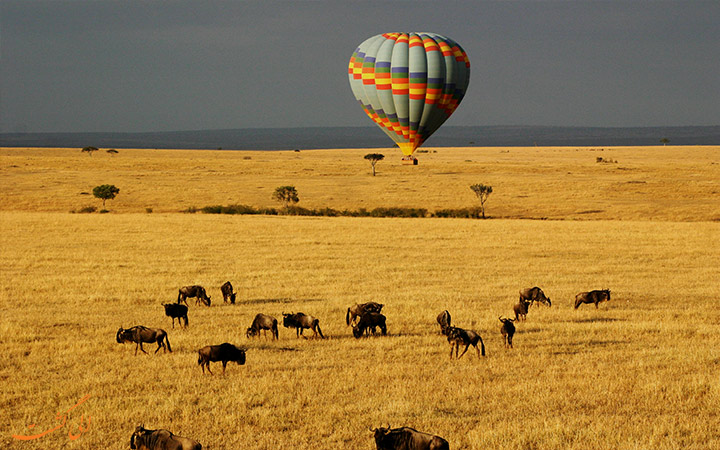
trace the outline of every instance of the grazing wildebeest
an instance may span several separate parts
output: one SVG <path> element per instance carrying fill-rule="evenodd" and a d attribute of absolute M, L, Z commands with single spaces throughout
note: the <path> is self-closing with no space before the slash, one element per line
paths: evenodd
<path fill-rule="evenodd" d="M 386 317 L 380 313 L 370 312 L 366 312 L 361 316 L 359 321 L 353 328 L 353 334 L 355 338 L 359 338 L 371 330 L 374 335 L 375 333 L 376 327 L 380 327 L 382 335 L 387 335 L 386 321 Z"/>
<path fill-rule="evenodd" d="M 374 302 L 366 302 L 368 303 L 356 304 L 352 306 L 347 309 L 346 318 L 346 324 L 350 326 L 355 326 L 355 320 L 360 317 L 365 313 L 373 312 L 376 313 L 380 313 L 384 305 Z"/>
<path fill-rule="evenodd" d="M 246 337 L 249 338 L 255 336 L 259 336 L 260 331 L 263 330 L 265 337 L 267 337 L 267 330 L 271 330 L 272 335 L 274 339 L 279 339 L 278 328 L 278 321 L 274 317 L 260 313 L 255 316 L 255 317 L 251 325 L 246 332 Z"/>
<path fill-rule="evenodd" d="M 438 315 L 436 319 L 439 324 L 441 328 L 441 333 L 446 336 L 446 329 L 451 326 L 451 317 L 450 312 L 446 310 L 444 311 Z"/>
<path fill-rule="evenodd" d="M 165 311 L 165 315 L 172 318 L 172 325 L 174 329 L 174 320 L 177 318 L 179 325 L 182 325 L 181 319 L 184 319 L 184 324 L 186 328 L 188 325 L 188 315 L 187 317 L 188 306 L 176 303 L 175 304 L 169 303 L 171 304 L 163 304 Z"/>
<path fill-rule="evenodd" d="M 201 450 L 203 445 L 191 439 L 175 435 L 171 432 L 163 429 L 153 430 L 145 429 L 142 425 L 137 427 L 131 438 L 130 445 L 130 449 L 145 450 Z"/>
<path fill-rule="evenodd" d="M 225 373 L 226 366 L 229 361 L 233 361 L 240 365 L 245 364 L 246 358 L 246 351 L 228 343 L 222 343 L 224 344 L 206 346 L 198 350 L 199 357 L 198 362 L 202 369 L 204 375 L 205 367 L 207 367 L 209 373 L 212 374 L 210 370 L 210 361 L 214 362 L 221 361 L 223 365 L 223 373 Z"/>
<path fill-rule="evenodd" d="M 313 330 L 314 334 L 313 337 L 317 337 L 318 333 L 323 340 L 324 337 L 319 326 L 319 320 L 313 317 L 300 312 L 298 313 L 282 313 L 283 317 L 283 325 L 287 328 L 296 328 L 296 334 L 299 338 L 303 333 L 304 329 L 308 328 Z"/>
<path fill-rule="evenodd" d="M 515 321 L 522 320 L 526 320 L 526 316 L 531 302 L 526 300 L 520 300 L 519 303 L 515 304 L 513 308 L 515 315 Z"/>
<path fill-rule="evenodd" d="M 514 324 L 513 325 L 514 319 L 507 319 L 500 317 L 499 318 L 502 324 L 500 330 L 501 334 L 503 338 L 506 349 L 508 347 L 513 348 L 512 340 L 514 334 L 516 330 Z"/>
<path fill-rule="evenodd" d="M 207 295 L 204 287 L 197 285 L 192 285 L 190 286 L 185 286 L 179 289 L 178 298 L 177 303 L 184 302 L 187 306 L 187 298 L 190 297 L 190 298 L 195 297 L 196 299 L 196 304 L 203 303 L 207 306 L 210 306 L 211 303 L 210 296 Z"/>
<path fill-rule="evenodd" d="M 421 432 L 409 427 L 404 427 L 391 429 L 389 424 L 387 428 L 382 428 L 369 429 L 373 431 L 377 450 L 449 450 L 449 443 L 441 437 L 427 433 Z"/>
<path fill-rule="evenodd" d="M 574 308 L 577 309 L 582 303 L 590 304 L 594 303 L 597 310 L 599 302 L 606 301 L 610 301 L 610 292 L 609 288 L 604 290 L 595 290 L 588 292 L 582 292 L 576 295 L 575 300 L 575 304 Z"/>
<path fill-rule="evenodd" d="M 520 302 L 529 301 L 531 306 L 535 302 L 543 303 L 550 307 L 552 306 L 550 298 L 545 295 L 541 288 L 537 287 L 525 289 L 520 291 Z"/>
<path fill-rule="evenodd" d="M 456 359 L 460 359 L 467 351 L 470 345 L 475 347 L 479 358 L 485 355 L 485 346 L 479 334 L 474 331 L 451 326 L 446 328 L 444 331 L 447 336 L 448 343 L 450 343 L 450 359 L 452 359 L 453 349 L 455 350 L 455 355 Z M 464 351 L 458 356 L 460 344 L 465 345 Z M 476 345 L 480 342 L 480 348 Z"/>
<path fill-rule="evenodd" d="M 132 342 L 136 342 L 135 356 L 139 345 L 140 350 L 147 353 L 142 346 L 143 343 L 151 343 L 155 342 L 159 345 L 155 352 L 156 354 L 161 347 L 166 351 L 172 352 L 168 338 L 165 330 L 149 328 L 142 326 L 137 326 L 127 329 L 119 328 L 116 337 L 117 343 Z"/>
<path fill-rule="evenodd" d="M 236 298 L 236 294 L 237 293 L 233 292 L 233 287 L 229 280 L 221 286 L 221 290 L 223 297 L 224 302 L 227 303 L 228 299 L 230 299 L 230 303 L 235 305 Z"/>

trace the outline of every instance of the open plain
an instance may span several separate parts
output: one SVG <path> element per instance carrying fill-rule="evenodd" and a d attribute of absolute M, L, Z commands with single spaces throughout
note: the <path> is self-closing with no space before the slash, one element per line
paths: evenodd
<path fill-rule="evenodd" d="M 164 428 L 199 441 L 208 449 L 374 449 L 370 426 L 408 426 L 442 436 L 456 449 L 720 449 L 720 147 L 665 147 L 637 148 L 519 148 L 429 149 L 416 167 L 399 165 L 399 151 L 388 149 L 373 178 L 363 149 L 286 152 L 123 150 L 112 156 L 101 150 L 90 157 L 76 149 L 0 149 L 0 339 L 4 356 L 0 360 L 0 446 L 16 449 L 127 449 L 134 427 Z M 180 213 L 191 207 L 234 204 L 278 207 L 270 196 L 277 185 L 296 185 L 302 207 L 352 209 L 381 207 L 463 208 L 477 205 L 469 184 L 490 184 L 494 190 L 486 205 L 490 220 L 208 215 Z M 300 311 L 319 317 L 326 340 L 296 339 L 294 331 L 280 327 L 280 340 L 247 339 L 244 332 L 258 312 L 282 318 L 281 313 Z M 385 304 L 389 336 L 355 339 L 344 321 L 347 306 L 371 300 Z M 504 349 L 497 316 L 510 316 L 520 289 L 538 285 L 552 298 L 553 307 L 532 306 L 525 322 L 518 322 L 513 349 Z M 434 319 L 444 309 L 451 311 L 453 324 L 480 332 L 488 353 L 480 359 L 471 348 L 461 360 L 449 359 L 450 348 Z M 137 325 L 167 329 L 173 351 L 133 355 L 135 345 L 115 343 L 115 331 Z M 180 285 L 205 285 L 213 301 L 209 308 L 189 302 L 189 328 L 172 327 L 160 303 L 175 302 Z M 203 375 L 197 363 L 198 348 L 226 341 L 248 349 L 245 366 L 212 364 L 213 375 Z M 88 193 L 98 184 L 115 184 L 121 192 L 107 203 L 108 214 L 70 213 L 101 202 Z M 593 289 L 611 289 L 612 301 L 573 309 L 574 294 Z M 229 279 L 238 293 L 237 305 L 223 304 L 219 287 Z M 54 430 L 36 439 L 18 440 L 12 435 L 35 435 Z"/>

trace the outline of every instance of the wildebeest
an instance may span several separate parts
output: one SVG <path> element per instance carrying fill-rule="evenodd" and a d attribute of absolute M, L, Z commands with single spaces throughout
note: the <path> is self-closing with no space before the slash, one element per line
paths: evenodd
<path fill-rule="evenodd" d="M 577 309 L 582 303 L 590 304 L 594 303 L 597 310 L 599 302 L 606 301 L 610 301 L 610 292 L 609 288 L 604 290 L 595 290 L 588 292 L 582 292 L 576 295 L 574 308 Z"/>
<path fill-rule="evenodd" d="M 236 298 L 236 294 L 237 293 L 233 292 L 233 287 L 230 281 L 225 282 L 221 287 L 221 294 L 222 292 L 224 302 L 227 303 L 228 299 L 229 299 L 231 304 L 235 304 Z"/>
<path fill-rule="evenodd" d="M 198 350 L 199 357 L 198 362 L 202 369 L 204 375 L 205 367 L 207 367 L 209 373 L 212 374 L 210 370 L 210 361 L 214 362 L 221 361 L 223 365 L 223 373 L 225 373 L 226 366 L 229 361 L 233 361 L 240 365 L 245 364 L 246 358 L 246 351 L 228 343 L 224 343 L 219 345 L 212 345 L 206 346 Z"/>
<path fill-rule="evenodd" d="M 207 295 L 204 287 L 198 285 L 183 286 L 179 290 L 177 303 L 184 302 L 187 306 L 187 297 L 193 298 L 194 296 L 196 299 L 196 304 L 203 303 L 207 306 L 210 306 L 211 303 L 210 296 Z"/>
<path fill-rule="evenodd" d="M 529 301 L 531 306 L 535 302 L 546 304 L 550 307 L 552 306 L 550 298 L 545 295 L 541 288 L 536 287 L 525 289 L 520 291 L 520 302 Z"/>
<path fill-rule="evenodd" d="M 373 431 L 377 450 L 449 450 L 449 443 L 441 437 L 427 433 L 421 432 L 409 427 L 404 427 L 391 429 L 389 424 L 387 428 L 382 428 L 369 429 Z"/>
<path fill-rule="evenodd" d="M 131 342 L 136 342 L 135 356 L 137 353 L 138 346 L 143 353 L 147 353 L 142 346 L 143 343 L 151 343 L 155 342 L 159 345 L 155 352 L 156 354 L 162 346 L 166 351 L 172 352 L 170 344 L 165 330 L 149 328 L 142 326 L 135 326 L 126 330 L 120 327 L 116 335 L 116 339 L 118 343 Z"/>
<path fill-rule="evenodd" d="M 145 450 L 202 450 L 202 445 L 196 441 L 191 439 L 175 435 L 171 432 L 164 429 L 153 430 L 145 429 L 142 425 L 137 427 L 131 438 L 130 445 L 130 449 Z"/>
<path fill-rule="evenodd" d="M 513 325 L 514 320 L 510 319 L 502 318 L 500 315 L 499 319 L 502 324 L 500 328 L 501 335 L 503 336 L 504 343 L 506 348 L 508 347 L 513 348 L 512 340 L 514 334 L 516 330 L 514 324 Z"/>
<path fill-rule="evenodd" d="M 246 337 L 249 338 L 255 336 L 259 336 L 260 331 L 263 330 L 265 337 L 267 337 L 267 330 L 271 330 L 272 335 L 274 339 L 279 339 L 278 328 L 278 321 L 273 317 L 265 314 L 259 313 L 255 317 L 251 325 L 246 332 Z"/>
<path fill-rule="evenodd" d="M 444 331 L 447 336 L 448 343 L 450 344 L 450 359 L 452 359 L 453 350 L 455 350 L 455 355 L 456 359 L 460 359 L 467 351 L 470 345 L 475 347 L 479 358 L 485 355 L 485 346 L 479 334 L 474 331 L 451 326 L 444 329 Z M 460 345 L 465 345 L 464 351 L 458 356 L 459 349 Z M 480 348 L 476 345 L 480 343 Z"/>
<path fill-rule="evenodd" d="M 441 328 L 441 333 L 446 336 L 446 329 L 451 326 L 451 317 L 450 312 L 446 310 L 444 311 L 438 315 L 436 319 L 439 324 Z"/>
<path fill-rule="evenodd" d="M 386 317 L 380 313 L 370 312 L 366 312 L 361 316 L 359 321 L 353 328 L 353 334 L 355 338 L 359 338 L 366 334 L 371 330 L 374 335 L 376 327 L 380 327 L 382 335 L 387 335 L 386 321 Z"/>
<path fill-rule="evenodd" d="M 513 306 L 513 308 L 515 315 L 515 321 L 521 320 L 525 320 L 531 302 L 526 300 L 521 300 Z"/>
<path fill-rule="evenodd" d="M 184 323 L 186 328 L 188 325 L 188 315 L 187 317 L 188 306 L 176 303 L 174 304 L 170 303 L 168 304 L 163 304 L 165 311 L 165 315 L 172 318 L 172 325 L 174 329 L 174 320 L 177 318 L 179 325 L 182 325 L 181 319 L 184 319 Z"/>
<path fill-rule="evenodd" d="M 352 306 L 347 309 L 346 318 L 346 324 L 354 326 L 355 324 L 355 320 L 360 317 L 365 313 L 373 312 L 376 313 L 380 313 L 384 305 L 374 302 L 368 302 L 360 304 L 356 304 Z"/>
<path fill-rule="evenodd" d="M 300 312 L 298 313 L 282 313 L 283 317 L 283 325 L 287 328 L 296 328 L 296 334 L 299 338 L 303 333 L 304 329 L 308 328 L 313 330 L 314 333 L 313 337 L 317 337 L 318 333 L 322 339 L 325 339 L 319 326 L 319 320 L 313 317 Z"/>

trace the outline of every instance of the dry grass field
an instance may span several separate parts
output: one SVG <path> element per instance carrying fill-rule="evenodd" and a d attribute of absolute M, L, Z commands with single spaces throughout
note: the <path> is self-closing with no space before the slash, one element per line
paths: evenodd
<path fill-rule="evenodd" d="M 90 157 L 75 149 L 0 149 L 0 380 L 0 447 L 15 449 L 127 449 L 133 429 L 140 423 L 194 438 L 210 449 L 374 449 L 370 426 L 409 426 L 445 437 L 453 449 L 720 449 L 720 147 L 655 148 L 442 149 L 422 155 L 419 167 L 403 166 L 389 150 L 373 178 L 363 150 L 262 152 L 125 150 L 113 157 L 101 151 Z M 191 206 L 238 203 L 277 207 L 269 197 L 277 185 L 294 184 L 299 190 L 302 206 L 344 208 L 395 206 L 438 208 L 474 206 L 471 183 L 488 183 L 495 189 L 486 206 L 493 220 L 230 216 L 178 213 Z M 244 337 L 256 312 L 277 316 L 299 310 L 318 317 L 326 340 L 296 339 L 294 330 L 280 328 L 280 341 Z M 510 315 L 520 289 L 540 285 L 553 300 L 553 308 L 532 307 L 525 322 L 518 323 L 514 349 L 504 349 L 497 316 Z M 385 304 L 389 335 L 354 340 L 344 318 L 348 305 L 372 300 Z M 434 319 L 445 308 L 451 312 L 454 324 L 480 332 L 488 355 L 479 359 L 472 348 L 461 360 L 449 360 L 449 347 Z M 167 329 L 173 352 L 133 355 L 134 345 L 115 343 L 116 329 L 140 324 Z M 202 283 L 214 300 L 210 308 L 190 303 L 188 329 L 172 328 L 160 304 L 175 301 L 179 286 Z M 196 361 L 199 347 L 226 342 L 248 348 L 245 366 L 212 364 L 214 375 L 203 375 Z M 85 193 L 106 182 L 120 187 L 120 195 L 108 203 L 109 214 L 69 214 L 71 210 L 101 203 Z M 573 298 L 580 291 L 611 288 L 612 301 L 573 310 Z M 223 304 L 219 286 L 230 279 L 238 292 L 237 305 Z M 11 436 L 38 434 L 58 428 L 38 439 L 19 441 Z M 619 161 L 596 164 L 596 156 Z"/>

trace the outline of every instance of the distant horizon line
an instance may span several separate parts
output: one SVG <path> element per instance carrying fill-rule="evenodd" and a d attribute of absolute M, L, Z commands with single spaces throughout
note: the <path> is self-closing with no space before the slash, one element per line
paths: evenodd
<path fill-rule="evenodd" d="M 99 131 L 1 131 L 0 135 L 45 134 L 149 134 L 172 133 L 205 132 L 215 132 L 245 130 L 285 130 L 308 129 L 377 129 L 373 124 L 361 126 L 357 125 L 311 126 L 269 126 L 222 128 L 206 128 L 139 131 L 113 131 L 109 130 Z M 704 128 L 715 128 L 720 127 L 720 123 L 713 125 L 653 125 L 631 126 L 606 126 L 584 125 L 530 125 L 518 124 L 496 125 L 451 125 L 443 126 L 439 131 L 454 128 L 484 128 L 507 129 L 520 128 L 529 129 L 533 128 L 578 129 L 641 129 Z"/>

